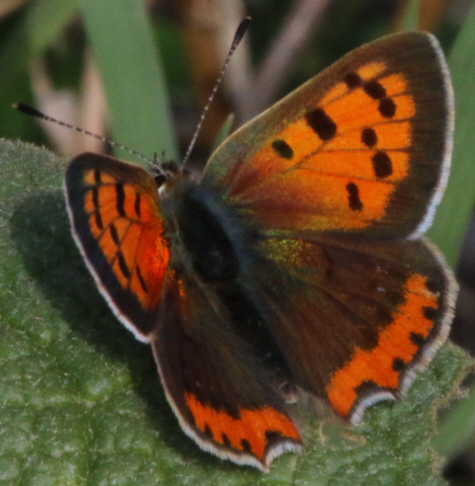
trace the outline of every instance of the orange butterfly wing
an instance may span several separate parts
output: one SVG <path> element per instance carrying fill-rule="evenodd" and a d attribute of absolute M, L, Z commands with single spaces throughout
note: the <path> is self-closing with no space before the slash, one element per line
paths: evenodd
<path fill-rule="evenodd" d="M 380 236 L 414 236 L 425 232 L 447 181 L 452 143 L 453 121 L 453 99 L 448 70 L 439 45 L 432 35 L 420 33 L 405 33 L 388 37 L 361 47 L 350 53 L 233 134 L 215 153 L 206 166 L 202 182 L 221 192 L 223 196 L 247 210 L 260 227 L 273 231 L 328 231 Z"/>
<path fill-rule="evenodd" d="M 156 184 L 146 171 L 136 166 L 107 157 L 86 153 L 74 159 L 69 166 L 66 176 L 65 188 L 67 204 L 73 235 L 101 292 L 123 324 L 142 341 L 148 341 L 149 335 L 156 325 L 158 303 L 161 295 L 163 280 L 170 256 L 169 245 L 163 235 L 164 231 Z"/>
<path fill-rule="evenodd" d="M 429 225 L 448 178 L 453 132 L 453 97 L 448 70 L 439 45 L 431 34 L 405 33 L 388 37 L 356 49 L 233 134 L 213 155 L 203 173 L 202 185 L 219 193 L 224 201 L 235 206 L 263 236 L 255 251 L 260 255 L 249 267 L 246 283 L 284 355 L 296 384 L 327 402 L 337 414 L 354 423 L 361 419 L 365 407 L 381 399 L 394 398 L 405 392 L 419 370 L 425 367 L 447 336 L 452 317 L 457 284 L 437 249 L 420 238 Z"/>

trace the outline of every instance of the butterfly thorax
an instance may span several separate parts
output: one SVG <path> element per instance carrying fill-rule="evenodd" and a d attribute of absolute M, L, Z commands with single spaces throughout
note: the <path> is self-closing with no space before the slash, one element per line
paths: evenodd
<path fill-rule="evenodd" d="M 211 189 L 202 187 L 190 176 L 180 175 L 168 181 L 160 188 L 161 212 L 164 219 L 164 232 L 170 246 L 170 258 L 169 267 L 174 273 L 176 279 L 186 283 L 198 293 L 213 303 L 222 330 L 227 329 L 253 350 L 254 357 L 266 370 L 267 379 L 277 387 L 289 383 L 289 371 L 281 351 L 268 327 L 264 325 L 265 319 L 248 288 L 249 280 L 249 267 L 260 257 L 253 252 L 262 236 L 249 221 L 243 222 L 243 217 L 238 206 L 230 203 Z M 201 323 L 194 321 L 183 326 L 188 334 L 196 339 L 200 339 L 203 331 Z"/>
<path fill-rule="evenodd" d="M 213 211 L 213 207 L 217 207 L 214 195 L 209 191 L 204 190 L 198 186 L 196 181 L 188 173 L 180 173 L 168 179 L 159 189 L 160 204 L 164 223 L 165 236 L 169 241 L 171 252 L 171 258 L 170 265 L 175 271 L 180 269 L 191 272 L 196 272 L 203 281 L 228 281 L 236 278 L 239 266 L 233 245 L 221 221 L 220 215 Z"/>

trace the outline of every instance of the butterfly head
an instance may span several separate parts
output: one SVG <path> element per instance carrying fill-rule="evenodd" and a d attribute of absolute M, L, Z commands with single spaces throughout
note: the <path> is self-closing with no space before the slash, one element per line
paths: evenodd
<path fill-rule="evenodd" d="M 190 172 L 187 170 L 180 168 L 175 160 L 162 160 L 160 161 L 155 158 L 154 161 L 154 166 L 149 170 L 156 183 L 159 191 L 165 183 L 170 183 L 174 185 L 173 181 L 177 179 L 189 178 Z"/>

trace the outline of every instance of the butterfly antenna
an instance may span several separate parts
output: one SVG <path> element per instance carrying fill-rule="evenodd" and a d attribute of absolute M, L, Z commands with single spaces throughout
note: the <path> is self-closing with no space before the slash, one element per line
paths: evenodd
<path fill-rule="evenodd" d="M 145 161 L 163 174 L 163 170 L 155 163 L 140 153 L 126 146 L 115 141 L 84 129 L 64 122 L 44 114 L 43 113 L 28 105 L 23 103 L 16 103 L 11 106 L 17 110 L 25 114 L 65 127 L 95 138 L 112 147 L 116 147 L 125 151 Z"/>
<path fill-rule="evenodd" d="M 182 170 L 185 167 L 189 159 L 205 118 L 217 91 L 222 81 L 231 57 L 241 41 L 251 21 L 251 17 L 245 17 L 241 22 L 236 31 L 234 38 L 216 82 L 205 106 L 193 136 L 181 165 Z"/>

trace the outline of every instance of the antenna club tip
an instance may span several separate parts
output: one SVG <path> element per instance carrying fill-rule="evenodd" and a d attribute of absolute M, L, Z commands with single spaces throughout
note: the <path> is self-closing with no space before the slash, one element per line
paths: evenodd
<path fill-rule="evenodd" d="M 28 107 L 27 105 L 21 102 L 16 102 L 11 105 L 12 107 L 13 108 L 19 111 L 25 111 Z"/>
<path fill-rule="evenodd" d="M 45 118 L 45 115 L 30 106 L 20 102 L 21 103 L 13 103 L 12 106 L 15 109 L 21 112 L 30 116 L 41 118 Z"/>
<path fill-rule="evenodd" d="M 246 16 L 241 22 L 237 30 L 235 35 L 233 44 L 236 45 L 239 43 L 246 32 L 252 20 L 251 16 Z"/>

